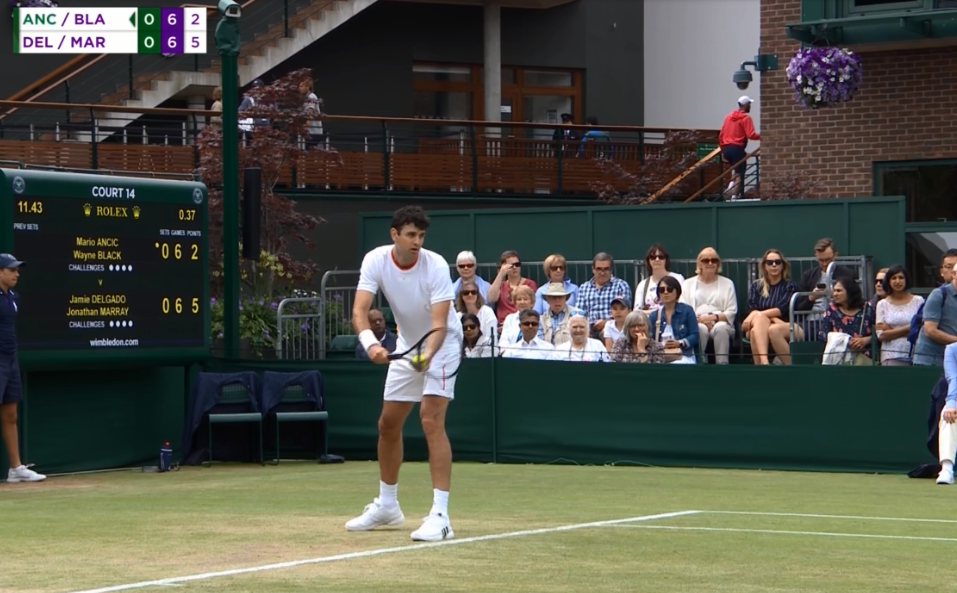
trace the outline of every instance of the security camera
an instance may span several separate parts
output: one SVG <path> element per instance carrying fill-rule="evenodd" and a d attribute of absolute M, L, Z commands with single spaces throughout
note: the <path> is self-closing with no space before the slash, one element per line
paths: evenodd
<path fill-rule="evenodd" d="M 749 85 L 753 79 L 752 74 L 748 71 L 742 68 L 734 73 L 732 80 L 736 85 L 738 89 L 743 90 L 747 89 Z"/>
<path fill-rule="evenodd" d="M 242 10 L 240 4 L 232 0 L 220 0 L 218 4 L 218 9 L 225 17 L 235 19 L 240 18 Z"/>

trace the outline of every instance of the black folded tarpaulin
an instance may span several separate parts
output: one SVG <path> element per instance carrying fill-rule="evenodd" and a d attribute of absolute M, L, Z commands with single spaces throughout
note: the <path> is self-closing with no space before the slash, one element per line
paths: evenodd
<path fill-rule="evenodd" d="M 237 373 L 199 373 L 194 384 L 184 423 L 182 448 L 184 465 L 197 464 L 206 460 L 208 456 L 208 425 L 204 420 L 209 413 L 236 413 L 260 411 L 262 407 L 260 397 L 260 381 L 256 372 L 241 372 Z M 254 448 L 251 444 L 258 427 L 251 425 L 236 424 L 218 428 L 214 434 L 215 440 L 214 448 L 217 459 L 225 460 L 250 461 L 258 455 L 258 445 Z M 246 402 L 232 403 L 221 402 L 223 389 L 230 385 L 240 385 L 245 388 L 248 395 Z"/>

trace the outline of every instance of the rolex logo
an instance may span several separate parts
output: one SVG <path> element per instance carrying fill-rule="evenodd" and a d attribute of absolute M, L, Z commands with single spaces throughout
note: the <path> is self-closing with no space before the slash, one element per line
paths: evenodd
<path fill-rule="evenodd" d="M 132 211 L 134 219 L 139 219 L 140 215 L 140 209 L 137 205 L 132 208 Z"/>
<path fill-rule="evenodd" d="M 83 211 L 85 215 L 86 216 L 90 216 L 92 211 L 92 207 L 90 203 L 85 203 L 83 206 Z"/>

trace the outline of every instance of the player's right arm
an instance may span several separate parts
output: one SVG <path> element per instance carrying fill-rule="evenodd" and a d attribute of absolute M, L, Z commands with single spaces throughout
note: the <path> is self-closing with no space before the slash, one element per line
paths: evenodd
<path fill-rule="evenodd" d="M 375 295 L 379 287 L 376 263 L 371 252 L 364 258 L 360 271 L 360 277 L 353 305 L 352 320 L 354 328 L 359 338 L 360 344 L 365 348 L 370 360 L 378 364 L 384 364 L 388 362 L 388 351 L 381 345 L 371 329 L 368 316 Z"/>

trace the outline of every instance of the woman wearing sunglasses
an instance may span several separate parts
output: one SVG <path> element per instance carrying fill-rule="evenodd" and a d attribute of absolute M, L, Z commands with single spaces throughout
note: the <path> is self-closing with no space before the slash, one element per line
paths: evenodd
<path fill-rule="evenodd" d="M 789 338 L 789 314 L 790 300 L 796 289 L 796 285 L 791 279 L 790 264 L 778 249 L 767 249 L 759 262 L 759 278 L 750 285 L 748 295 L 749 315 L 742 321 L 742 332 L 749 339 L 754 365 L 768 365 L 770 360 L 769 347 L 773 344 L 774 351 L 780 361 L 786 364 L 790 362 Z"/>
<path fill-rule="evenodd" d="M 486 336 L 490 337 L 497 334 L 497 320 L 495 314 L 490 307 L 485 304 L 485 300 L 482 296 L 476 283 L 472 281 L 463 281 L 460 286 L 454 303 L 456 311 L 461 315 L 468 313 L 475 315 L 480 321 L 482 333 Z"/>
<path fill-rule="evenodd" d="M 731 341 L 735 333 L 735 319 L 737 312 L 737 297 L 734 283 L 729 278 L 719 275 L 722 269 L 720 256 L 713 247 L 705 247 L 696 258 L 696 275 L 686 280 L 682 286 L 682 301 L 692 307 L 696 314 L 699 334 L 699 341 L 701 352 L 706 348 L 709 340 L 714 342 L 715 360 L 717 364 L 728 364 Z"/>
<path fill-rule="evenodd" d="M 656 286 L 661 305 L 649 315 L 650 326 L 653 333 L 653 339 L 661 344 L 665 362 L 681 364 L 696 364 L 695 352 L 699 343 L 698 325 L 694 309 L 683 302 L 679 302 L 682 292 L 682 287 L 678 280 L 671 276 L 665 276 Z"/>
<path fill-rule="evenodd" d="M 668 275 L 674 277 L 682 284 L 686 279 L 680 274 L 670 271 L 670 257 L 663 245 L 656 243 L 649 248 L 645 258 L 646 270 L 650 275 L 642 279 L 636 286 L 635 290 L 634 311 L 642 310 L 647 313 L 659 306 L 657 291 L 657 287 L 661 279 Z"/>
<path fill-rule="evenodd" d="M 575 306 L 578 290 L 578 286 L 569 279 L 566 259 L 560 254 L 551 254 L 544 261 L 543 266 L 546 277 L 549 280 L 536 290 L 534 309 L 542 316 L 549 307 L 544 297 L 545 292 L 548 288 L 549 284 L 554 283 L 562 284 L 564 288 L 568 293 L 567 304 L 571 306 Z M 521 310 L 521 306 L 517 309 Z"/>
<path fill-rule="evenodd" d="M 492 356 L 492 345 L 489 336 L 484 335 L 481 326 L 479 318 L 473 313 L 464 313 L 461 317 L 464 337 L 463 344 L 463 358 L 488 358 Z"/>

